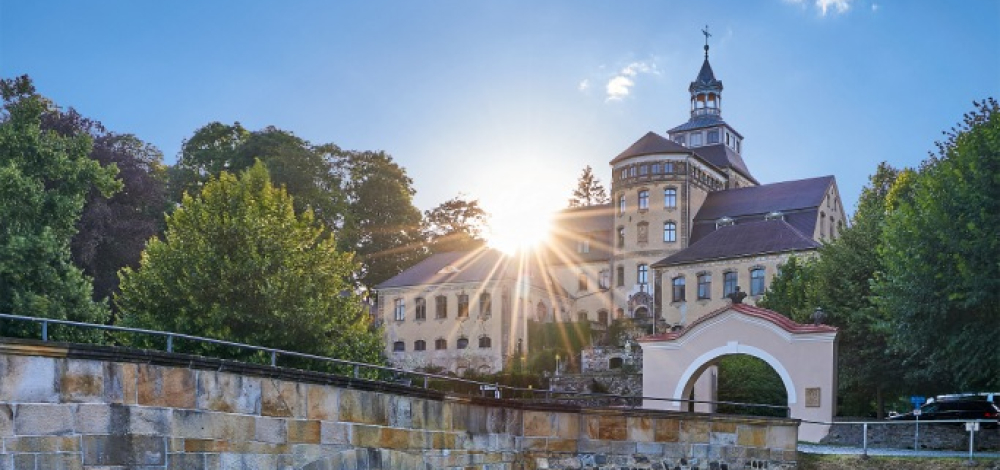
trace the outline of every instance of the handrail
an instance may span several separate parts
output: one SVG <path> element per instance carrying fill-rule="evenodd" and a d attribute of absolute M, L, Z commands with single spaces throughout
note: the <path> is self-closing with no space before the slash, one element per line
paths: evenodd
<path fill-rule="evenodd" d="M 624 399 L 630 402 L 647 401 L 665 401 L 683 404 L 731 405 L 755 409 L 783 410 L 785 418 L 789 416 L 789 406 L 718 401 L 711 401 L 628 395 L 619 395 L 566 391 L 544 390 L 477 381 L 463 378 L 423 372 L 304 353 L 178 333 L 112 325 L 108 325 L 8 314 L 0 314 L 0 320 L 13 320 L 40 323 L 42 327 L 42 341 L 48 342 L 48 325 L 52 324 L 111 331 L 143 334 L 167 338 L 167 352 L 173 352 L 173 339 L 179 339 L 238 348 L 251 351 L 269 353 L 272 367 L 277 367 L 278 355 L 320 361 L 353 368 L 353 378 L 360 378 L 360 372 L 362 368 L 386 372 L 396 375 L 414 375 L 423 378 L 423 388 L 427 389 L 431 379 L 479 386 L 481 390 L 489 390 L 497 392 L 496 398 L 501 398 L 504 390 L 512 394 L 545 395 L 542 399 L 550 402 L 555 400 Z M 398 384 L 398 382 L 372 379 L 377 382 Z M 641 409 L 641 406 L 630 405 L 631 409 Z M 453 390 L 450 393 L 462 394 Z"/>

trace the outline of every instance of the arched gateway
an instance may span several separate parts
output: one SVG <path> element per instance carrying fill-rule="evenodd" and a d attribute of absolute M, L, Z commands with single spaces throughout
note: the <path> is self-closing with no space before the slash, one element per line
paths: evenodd
<path fill-rule="evenodd" d="M 773 311 L 744 304 L 736 303 L 706 315 L 682 330 L 639 339 L 643 352 L 643 392 L 645 396 L 680 400 L 688 397 L 702 372 L 727 355 L 744 354 L 756 357 L 766 362 L 778 373 L 785 386 L 792 418 L 828 422 L 832 420 L 836 399 L 836 351 L 837 329 L 826 325 L 806 325 L 797 323 Z M 816 442 L 826 435 L 828 426 L 803 423 L 800 428 L 800 440 Z M 643 407 L 658 409 L 683 409 L 679 401 L 646 400 Z"/>

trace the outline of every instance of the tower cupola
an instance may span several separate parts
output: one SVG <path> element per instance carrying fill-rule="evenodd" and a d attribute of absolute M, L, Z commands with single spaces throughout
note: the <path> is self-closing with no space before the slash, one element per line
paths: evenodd
<path fill-rule="evenodd" d="M 708 39 L 711 35 L 708 31 L 707 25 L 702 31 L 705 36 L 705 47 L 704 45 L 705 56 L 704 61 L 695 81 L 691 82 L 689 89 L 691 96 L 691 117 L 694 118 L 699 116 L 712 115 L 721 115 L 721 93 L 723 89 L 723 85 L 721 81 L 716 79 L 713 71 L 709 62 L 709 50 Z"/>

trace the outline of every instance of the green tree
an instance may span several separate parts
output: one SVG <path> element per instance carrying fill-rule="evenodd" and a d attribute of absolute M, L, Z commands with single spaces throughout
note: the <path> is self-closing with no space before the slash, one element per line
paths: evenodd
<path fill-rule="evenodd" d="M 777 372 L 763 360 L 748 355 L 739 354 L 722 357 L 718 362 L 718 379 L 717 388 L 719 401 L 750 404 L 760 404 L 782 406 L 788 406 L 787 392 L 784 384 Z M 785 416 L 785 410 L 722 404 L 716 410 L 720 413 L 765 416 Z"/>
<path fill-rule="evenodd" d="M 811 287 L 814 282 L 813 270 L 815 261 L 811 258 L 801 259 L 792 255 L 780 268 L 780 272 L 774 278 L 758 305 L 782 314 L 798 322 L 805 322 L 809 321 L 815 307 L 814 299 L 811 293 Z"/>
<path fill-rule="evenodd" d="M 370 327 L 369 317 L 347 280 L 356 267 L 350 254 L 336 251 L 335 241 L 308 210 L 296 215 L 292 199 L 284 189 L 273 187 L 264 163 L 257 163 L 238 178 L 227 172 L 209 180 L 197 198 L 186 194 L 180 207 L 168 216 L 165 240 L 150 240 L 138 270 L 124 268 L 118 302 L 124 316 L 124 325 L 183 333 L 366 362 L 379 362 L 382 350 L 380 333 Z M 224 356 L 227 352 L 202 344 L 184 351 Z"/>
<path fill-rule="evenodd" d="M 965 116 L 963 123 L 946 134 L 946 140 L 938 144 L 938 154 L 925 162 L 904 191 L 893 189 L 894 205 L 887 217 L 881 248 L 881 255 L 885 271 L 876 286 L 879 304 L 893 316 L 893 346 L 906 357 L 907 370 L 913 379 L 941 383 L 941 388 L 952 391 L 1000 388 L 1000 343 L 996 337 L 997 320 L 1000 316 L 1000 206 L 1000 105 L 992 98 L 975 104 L 975 109 Z"/>
<path fill-rule="evenodd" d="M 470 251 L 485 245 L 484 232 L 488 225 L 489 213 L 480 207 L 478 199 L 467 200 L 459 196 L 442 203 L 433 209 L 425 212 L 424 221 L 424 233 L 432 253 L 436 253 L 456 251 Z"/>
<path fill-rule="evenodd" d="M 392 157 L 384 152 L 356 151 L 344 151 L 334 148 L 327 151 L 336 158 L 336 165 L 342 175 L 347 203 L 347 209 L 339 240 L 342 250 L 355 252 L 363 266 L 359 278 L 366 286 L 374 286 L 392 277 L 420 261 L 426 254 L 421 231 L 421 212 L 411 203 L 415 193 L 413 182 L 404 169 L 393 161 Z"/>
<path fill-rule="evenodd" d="M 88 193 L 94 188 L 106 197 L 120 189 L 115 165 L 103 166 L 88 157 L 93 143 L 88 135 L 64 136 L 41 128 L 42 116 L 53 109 L 51 103 L 37 94 L 29 78 L 21 77 L 0 82 L 4 106 L 0 122 L 0 312 L 31 316 L 95 323 L 106 322 L 108 314 L 107 305 L 91 300 L 92 285 L 71 262 L 70 241 L 73 236 Z M 49 334 L 56 339 L 75 341 L 94 341 L 101 337 L 98 333 L 53 327 Z M 38 328 L 4 322 L 0 329 L 0 334 L 8 336 L 37 335 Z"/>
<path fill-rule="evenodd" d="M 573 197 L 569 199 L 568 203 L 569 207 L 580 207 L 596 205 L 607 204 L 609 200 L 606 190 L 599 180 L 594 176 L 592 168 L 588 165 L 584 169 L 573 192 Z"/>

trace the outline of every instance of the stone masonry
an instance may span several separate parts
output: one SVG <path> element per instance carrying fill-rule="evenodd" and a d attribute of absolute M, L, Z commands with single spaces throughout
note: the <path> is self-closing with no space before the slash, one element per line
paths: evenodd
<path fill-rule="evenodd" d="M 679 469 L 794 468 L 798 421 L 783 419 L 749 419 L 646 410 L 589 409 L 573 406 L 449 396 L 435 391 L 312 372 L 246 364 L 193 356 L 97 346 L 71 345 L 6 339 L 0 345 L 0 470 L 60 470 L 343 469 L 473 469 L 496 470 L 535 469 Z"/>

